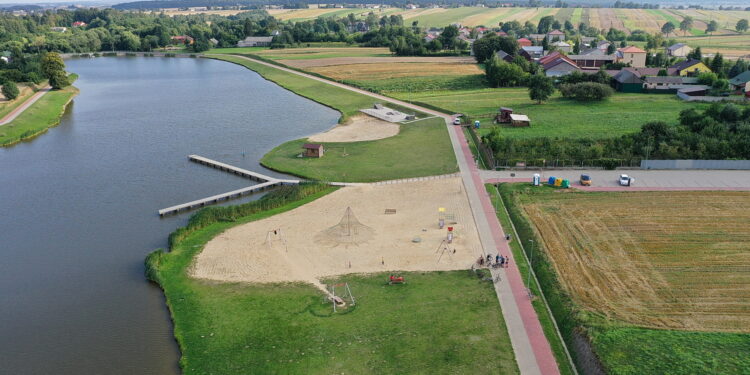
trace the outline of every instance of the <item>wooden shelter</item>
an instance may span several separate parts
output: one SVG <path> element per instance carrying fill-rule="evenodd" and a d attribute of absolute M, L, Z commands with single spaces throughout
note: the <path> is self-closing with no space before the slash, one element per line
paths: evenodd
<path fill-rule="evenodd" d="M 511 121 L 511 117 L 510 117 L 513 112 L 513 109 L 505 107 L 501 107 L 498 112 L 495 119 L 497 123 L 510 123 Z"/>
<path fill-rule="evenodd" d="M 529 127 L 530 125 L 530 119 L 525 115 L 514 114 L 510 114 L 510 120 L 511 126 L 516 127 Z"/>
<path fill-rule="evenodd" d="M 310 143 L 302 145 L 305 151 L 303 155 L 306 157 L 314 157 L 319 158 L 323 156 L 324 154 L 324 148 L 322 144 L 308 144 Z"/>

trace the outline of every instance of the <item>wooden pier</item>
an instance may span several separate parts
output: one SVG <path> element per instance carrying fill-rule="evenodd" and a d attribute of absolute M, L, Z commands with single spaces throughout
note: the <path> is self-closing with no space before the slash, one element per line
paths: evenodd
<path fill-rule="evenodd" d="M 197 155 L 188 155 L 189 160 L 201 164 L 224 171 L 238 175 L 242 177 L 258 181 L 264 182 L 276 180 L 275 178 L 247 170 L 227 164 L 216 161 Z"/>
<path fill-rule="evenodd" d="M 292 184 L 299 184 L 299 180 L 278 179 L 258 173 L 196 155 L 188 155 L 190 161 L 194 162 L 224 171 L 259 182 L 261 183 L 224 193 L 158 210 L 160 216 L 175 214 L 183 210 L 188 210 L 225 201 L 266 190 L 278 186 Z"/>

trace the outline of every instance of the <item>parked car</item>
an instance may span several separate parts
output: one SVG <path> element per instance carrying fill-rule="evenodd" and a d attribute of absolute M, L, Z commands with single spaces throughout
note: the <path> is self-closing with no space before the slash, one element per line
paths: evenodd
<path fill-rule="evenodd" d="M 453 125 L 461 125 L 462 121 L 461 120 L 462 115 L 460 114 L 455 114 L 454 116 Z"/>
<path fill-rule="evenodd" d="M 631 186 L 634 182 L 634 178 L 630 177 L 626 174 L 621 174 L 619 177 L 619 185 L 624 186 Z"/>
<path fill-rule="evenodd" d="M 580 177 L 580 184 L 583 186 L 591 186 L 592 182 L 592 180 L 590 176 L 586 174 L 582 174 Z"/>

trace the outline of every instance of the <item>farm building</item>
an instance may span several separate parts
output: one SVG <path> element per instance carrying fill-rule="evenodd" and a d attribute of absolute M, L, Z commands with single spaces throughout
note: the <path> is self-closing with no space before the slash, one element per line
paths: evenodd
<path fill-rule="evenodd" d="M 615 87 L 617 91 L 627 93 L 638 93 L 642 92 L 643 88 L 641 77 L 638 73 L 627 69 L 623 69 L 617 74 L 613 77 L 615 82 Z"/>
<path fill-rule="evenodd" d="M 684 76 L 696 76 L 701 73 L 706 72 L 711 72 L 711 69 L 699 60 L 692 59 L 690 60 L 683 61 L 674 65 L 669 68 L 675 69 L 677 75 Z"/>
<path fill-rule="evenodd" d="M 495 119 L 497 123 L 510 123 L 511 119 L 510 115 L 513 113 L 513 109 L 505 107 L 500 107 L 498 113 Z"/>
<path fill-rule="evenodd" d="M 681 43 L 677 43 L 666 48 L 667 56 L 674 57 L 680 57 L 685 58 L 692 50 L 687 44 Z"/>
<path fill-rule="evenodd" d="M 568 58 L 572 60 L 575 64 L 581 68 L 599 68 L 606 64 L 614 62 L 616 58 L 612 55 L 594 54 L 588 55 L 568 55 Z"/>
<path fill-rule="evenodd" d="M 750 82 L 750 71 L 744 71 L 746 72 L 740 74 L 729 80 L 729 82 L 731 85 L 733 90 L 744 90 L 748 82 Z"/>
<path fill-rule="evenodd" d="M 310 157 L 321 158 L 324 154 L 324 148 L 322 144 L 303 144 L 304 154 L 305 157 Z"/>
<path fill-rule="evenodd" d="M 616 53 L 618 63 L 621 62 L 637 68 L 646 66 L 646 51 L 634 46 L 630 46 L 618 49 Z"/>
<path fill-rule="evenodd" d="M 266 47 L 270 46 L 273 39 L 273 36 L 267 36 L 265 37 L 247 37 L 243 40 L 237 43 L 237 47 Z"/>
<path fill-rule="evenodd" d="M 529 127 L 530 125 L 530 120 L 526 115 L 514 114 L 510 114 L 511 124 L 511 126 L 516 127 Z"/>
<path fill-rule="evenodd" d="M 653 90 L 657 92 L 668 92 L 673 93 L 681 89 L 694 87 L 698 82 L 697 78 L 673 76 L 648 76 L 646 77 L 642 77 L 644 90 Z"/>

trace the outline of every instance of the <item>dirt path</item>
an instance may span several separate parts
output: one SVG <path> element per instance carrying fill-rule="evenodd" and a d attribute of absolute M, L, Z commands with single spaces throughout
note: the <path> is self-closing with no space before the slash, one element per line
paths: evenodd
<path fill-rule="evenodd" d="M 37 101 L 45 94 L 52 89 L 49 87 L 45 87 L 33 95 L 29 98 L 22 104 L 3 117 L 0 121 L 0 126 L 6 125 L 14 120 L 27 109 Z"/>

